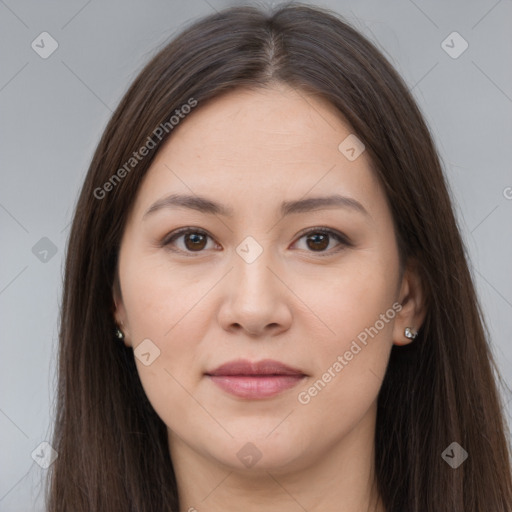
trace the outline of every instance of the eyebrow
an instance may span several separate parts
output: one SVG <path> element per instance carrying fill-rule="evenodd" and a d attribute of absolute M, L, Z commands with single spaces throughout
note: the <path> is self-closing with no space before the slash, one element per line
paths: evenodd
<path fill-rule="evenodd" d="M 342 196 L 338 194 L 328 196 L 316 197 L 282 202 L 280 210 L 283 217 L 292 214 L 305 213 L 324 209 L 337 208 L 342 208 L 358 212 L 370 217 L 370 215 L 361 203 L 350 197 Z M 149 215 L 163 209 L 185 208 L 195 210 L 202 213 L 230 217 L 234 217 L 234 210 L 205 197 L 194 195 L 188 195 L 172 194 L 155 202 L 143 215 L 143 219 Z"/>

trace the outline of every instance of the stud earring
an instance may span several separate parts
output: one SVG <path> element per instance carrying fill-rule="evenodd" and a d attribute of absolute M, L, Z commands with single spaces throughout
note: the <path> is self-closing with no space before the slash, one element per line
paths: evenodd
<path fill-rule="evenodd" d="M 406 327 L 404 333 L 405 337 L 406 337 L 409 339 L 413 340 L 417 337 L 418 333 L 417 331 L 410 327 Z"/>
<path fill-rule="evenodd" d="M 122 331 L 117 327 L 116 328 L 115 334 L 118 339 L 123 339 L 124 337 L 124 335 Z"/>

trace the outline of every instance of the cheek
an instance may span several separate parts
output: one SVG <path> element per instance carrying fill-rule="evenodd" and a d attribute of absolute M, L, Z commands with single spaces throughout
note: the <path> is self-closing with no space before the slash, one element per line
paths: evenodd
<path fill-rule="evenodd" d="M 148 260 L 144 261 L 140 256 L 131 260 L 139 262 L 133 266 L 129 260 L 122 270 L 123 296 L 137 368 L 141 382 L 147 397 L 160 418 L 171 428 L 180 424 L 194 412 L 194 401 L 189 393 L 193 391 L 193 383 L 200 379 L 204 370 L 199 363 L 202 350 L 201 341 L 207 338 L 206 331 L 211 322 L 211 313 L 207 293 L 218 279 L 209 275 L 208 279 L 203 278 L 190 269 L 178 271 L 162 263 L 153 264 Z"/>
<path fill-rule="evenodd" d="M 361 421 L 377 398 L 386 370 L 392 345 L 392 329 L 395 312 L 389 304 L 382 308 L 377 307 L 371 310 L 365 308 L 358 315 L 348 316 L 348 321 L 344 322 L 340 319 L 335 326 L 338 334 L 336 338 L 324 339 L 310 354 L 315 363 L 315 372 L 297 393 L 297 401 L 306 413 L 303 418 L 311 418 L 307 420 L 313 429 L 316 423 L 321 422 L 323 432 L 331 432 L 335 436 L 343 437 Z"/>
<path fill-rule="evenodd" d="M 172 344 L 174 339 L 182 337 L 177 335 L 186 323 L 188 330 L 198 325 L 196 321 L 198 316 L 197 311 L 202 309 L 201 301 L 212 285 L 212 279 L 211 272 L 207 279 L 195 272 L 192 267 L 176 267 L 170 264 L 162 254 L 150 257 L 139 254 L 127 255 L 123 279 L 123 298 L 125 305 L 130 329 L 133 334 L 134 344 L 146 337 L 153 338 L 161 344 Z M 190 317 L 194 317 L 194 322 L 190 322 Z M 187 336 L 192 342 L 194 337 Z"/>
<path fill-rule="evenodd" d="M 388 257 L 375 250 L 360 251 L 352 253 L 335 269 L 320 269 L 311 277 L 298 276 L 293 284 L 294 288 L 310 309 L 314 312 L 323 325 L 320 345 L 317 341 L 313 346 L 320 350 L 324 347 L 329 354 L 333 349 L 340 350 L 352 340 L 378 322 L 379 337 L 390 337 L 392 322 L 383 322 L 379 319 L 390 309 L 395 301 L 398 275 L 398 260 L 393 257 L 392 247 Z M 394 319 L 395 313 L 392 309 L 384 320 Z M 307 314 L 299 315 L 299 319 L 307 319 Z"/>
<path fill-rule="evenodd" d="M 334 429 L 343 425 L 347 428 L 354 425 L 365 413 L 377 397 L 387 366 L 392 345 L 393 324 L 399 307 L 395 294 L 398 275 L 398 263 L 391 250 L 389 257 L 383 257 L 377 251 L 361 253 L 337 273 L 333 273 L 322 293 L 317 288 L 311 288 L 312 298 L 323 321 L 334 332 L 317 337 L 311 348 L 311 357 L 315 364 L 315 375 L 298 391 L 297 402 L 310 411 L 312 418 L 323 417 L 326 423 Z"/>
<path fill-rule="evenodd" d="M 210 322 L 211 312 L 207 311 L 208 301 L 200 299 L 207 292 L 204 285 L 200 286 L 194 291 L 190 290 L 187 294 L 180 293 L 172 286 L 162 281 L 148 279 L 138 288 L 131 307 L 128 312 L 132 341 L 136 358 L 145 343 L 155 351 L 154 367 L 159 368 L 171 374 L 180 382 L 185 384 L 196 377 L 192 372 L 201 373 L 204 369 L 199 367 L 202 340 L 207 338 L 206 331 Z"/>

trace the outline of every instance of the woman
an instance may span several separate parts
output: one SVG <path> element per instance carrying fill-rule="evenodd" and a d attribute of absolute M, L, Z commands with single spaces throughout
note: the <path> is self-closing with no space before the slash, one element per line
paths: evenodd
<path fill-rule="evenodd" d="M 332 12 L 302 5 L 289 5 L 268 14 L 250 7 L 230 8 L 196 22 L 161 50 L 140 73 L 117 108 L 96 150 L 77 205 L 68 248 L 61 321 L 58 404 L 53 446 L 59 454 L 48 479 L 48 509 L 81 511 L 322 510 L 409 512 L 511 510 L 512 494 L 509 451 L 491 353 L 439 159 L 426 124 L 401 78 L 374 46 Z"/>

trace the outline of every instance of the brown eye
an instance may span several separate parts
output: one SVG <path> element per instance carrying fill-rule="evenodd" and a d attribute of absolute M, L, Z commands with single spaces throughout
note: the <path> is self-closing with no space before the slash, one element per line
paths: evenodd
<path fill-rule="evenodd" d="M 194 251 L 202 250 L 206 246 L 207 236 L 201 233 L 190 233 L 185 235 L 184 236 L 184 243 L 187 249 Z"/>
<path fill-rule="evenodd" d="M 323 251 L 328 247 L 329 243 L 329 235 L 324 233 L 314 233 L 307 236 L 307 244 L 310 249 Z"/>
<path fill-rule="evenodd" d="M 170 234 L 161 242 L 161 246 L 165 247 L 174 252 L 179 252 L 188 255 L 195 252 L 196 253 L 204 252 L 205 249 L 208 249 L 208 242 L 214 240 L 207 233 L 197 229 L 189 228 L 182 228 Z"/>
<path fill-rule="evenodd" d="M 170 234 L 161 242 L 161 246 L 165 247 L 174 252 L 178 252 L 187 255 L 204 252 L 208 247 L 209 240 L 215 242 L 208 233 L 197 229 L 189 228 L 182 228 Z M 328 255 L 332 254 L 352 245 L 348 239 L 341 233 L 332 229 L 322 228 L 315 228 L 308 231 L 301 236 L 299 241 L 306 240 L 306 251 L 319 253 L 319 256 Z M 336 241 L 338 243 L 329 249 L 332 241 Z"/>
<path fill-rule="evenodd" d="M 328 256 L 343 250 L 344 248 L 352 246 L 352 244 L 346 236 L 339 232 L 328 228 L 312 228 L 302 234 L 297 243 L 302 241 L 304 239 L 306 248 L 304 249 L 309 252 L 316 252 L 320 256 Z M 333 246 L 329 248 L 332 241 L 338 242 L 333 245 Z"/>

